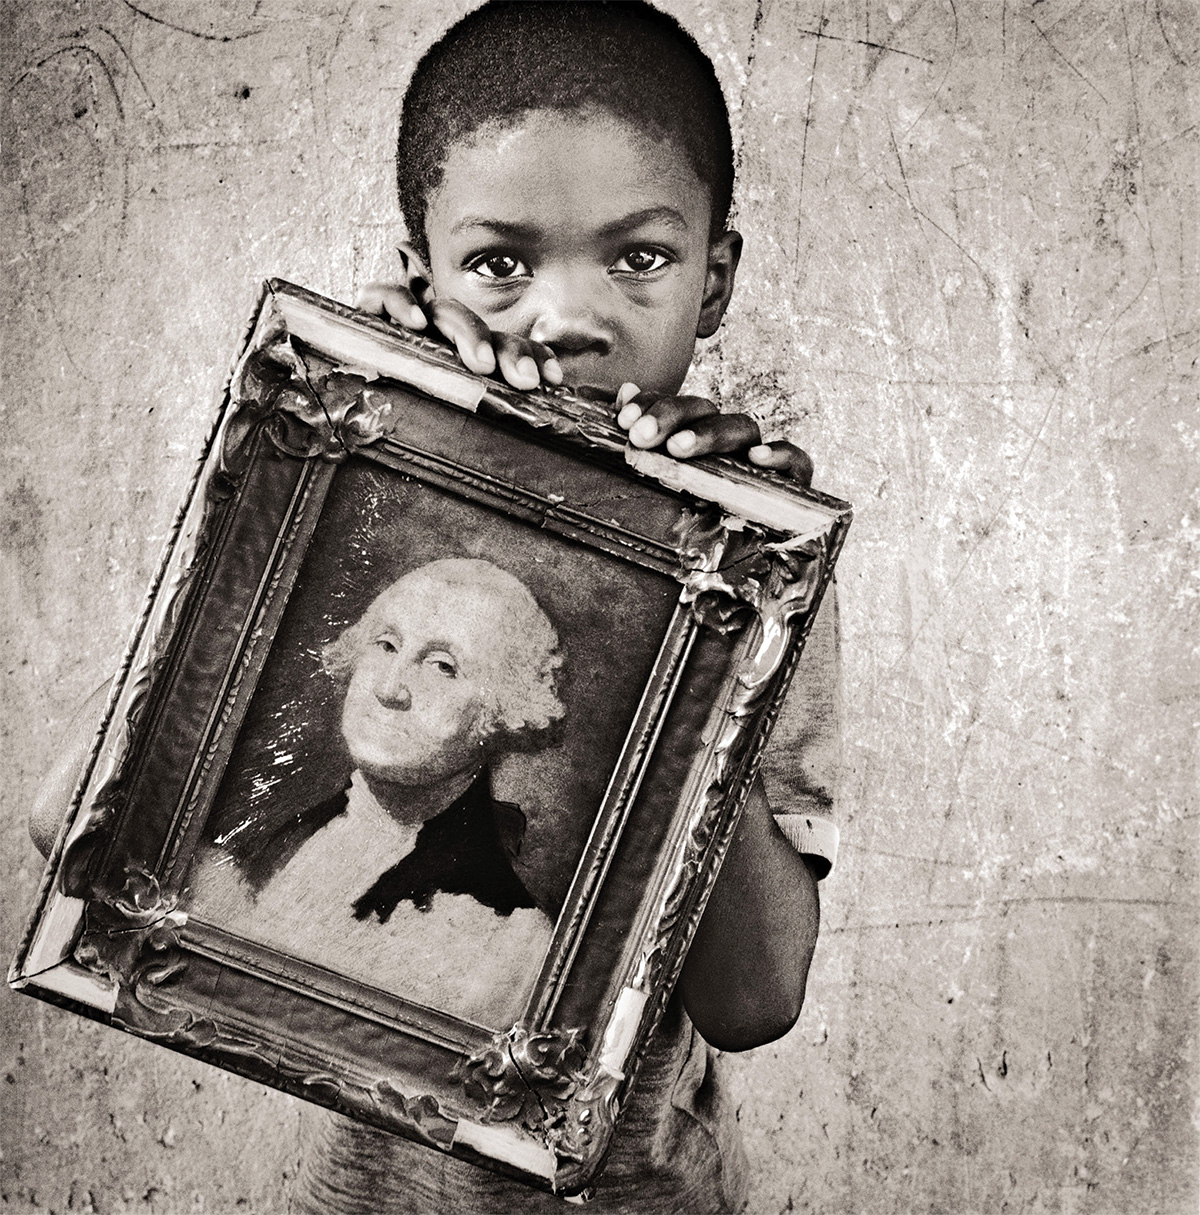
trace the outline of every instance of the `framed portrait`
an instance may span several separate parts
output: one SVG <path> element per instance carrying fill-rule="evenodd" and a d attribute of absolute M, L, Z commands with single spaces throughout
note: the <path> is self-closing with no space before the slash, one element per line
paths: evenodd
<path fill-rule="evenodd" d="M 591 1185 L 711 888 L 851 517 L 847 504 L 724 458 L 687 464 L 628 448 L 608 405 L 558 390 L 523 394 L 468 373 L 446 349 L 283 282 L 267 283 L 203 457 L 136 628 L 9 978 L 18 989 L 567 1197 Z"/>

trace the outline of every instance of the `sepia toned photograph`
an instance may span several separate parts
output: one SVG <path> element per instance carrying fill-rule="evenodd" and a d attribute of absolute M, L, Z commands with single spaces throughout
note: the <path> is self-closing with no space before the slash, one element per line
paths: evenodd
<path fill-rule="evenodd" d="M 599 1215 L 1195 1215 L 1200 1201 L 1200 743 L 1199 3 L 1168 0 L 9 0 L 0 6 L 4 377 L 0 510 L 4 675 L 0 944 L 12 964 L 3 1005 L 0 1205 L 15 1212 L 560 1215 L 569 1196 Z"/>

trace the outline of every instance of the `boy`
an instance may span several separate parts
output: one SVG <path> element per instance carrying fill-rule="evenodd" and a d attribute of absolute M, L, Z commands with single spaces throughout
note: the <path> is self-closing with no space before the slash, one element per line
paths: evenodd
<path fill-rule="evenodd" d="M 462 19 L 419 63 L 405 99 L 398 149 L 399 196 L 411 240 L 400 285 L 371 284 L 358 304 L 412 329 L 432 329 L 454 344 L 467 367 L 527 390 L 544 381 L 612 400 L 632 444 L 689 459 L 710 452 L 746 452 L 751 462 L 809 480 L 808 457 L 788 443 L 763 444 L 752 418 L 720 414 L 708 400 L 677 395 L 692 360 L 695 339 L 716 333 L 732 294 L 742 238 L 726 227 L 733 187 L 733 153 L 726 106 L 711 63 L 676 22 L 642 3 L 491 3 Z M 833 859 L 821 839 L 789 841 L 774 821 L 761 786 L 754 790 L 691 948 L 678 986 L 625 1111 L 593 1210 L 716 1213 L 741 1209 L 745 1195 L 745 1162 L 708 1047 L 744 1051 L 786 1034 L 799 1014 L 818 927 L 817 879 Z M 561 1210 L 560 1200 L 344 1119 L 317 1113 L 296 1206 L 308 1212 L 532 1212 Z M 815 682 L 823 692 L 834 682 L 827 668 Z"/>
<path fill-rule="evenodd" d="M 695 338 L 715 334 L 732 294 L 742 238 L 726 228 L 733 184 L 733 150 L 724 100 L 710 62 L 675 21 L 642 4 L 492 3 L 463 18 L 420 61 L 406 95 L 398 146 L 398 191 L 410 237 L 402 285 L 370 284 L 358 304 L 413 329 L 433 328 L 454 344 L 467 367 L 523 388 L 560 383 L 613 400 L 632 444 L 688 458 L 710 452 L 746 451 L 752 463 L 789 472 L 807 483 L 812 469 L 804 453 L 786 443 L 761 444 L 756 424 L 746 415 L 720 415 L 710 401 L 677 395 L 691 362 Z M 831 857 L 802 856 L 776 827 L 760 786 L 750 801 L 690 951 L 679 986 L 620 1129 L 593 1210 L 736 1211 L 744 1200 L 744 1167 L 703 1046 L 692 1038 L 688 1019 L 712 1047 L 743 1051 L 786 1034 L 799 1014 L 818 923 L 817 875 Z M 557 1209 L 556 1201 L 339 1120 L 308 1164 L 305 1200 L 312 1211 L 536 1211 Z M 351 1152 L 361 1172 L 328 1171 Z"/>

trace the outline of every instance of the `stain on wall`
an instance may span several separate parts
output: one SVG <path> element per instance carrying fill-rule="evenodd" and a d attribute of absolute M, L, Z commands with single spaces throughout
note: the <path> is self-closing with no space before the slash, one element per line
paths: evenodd
<path fill-rule="evenodd" d="M 858 514 L 841 566 L 846 754 L 842 864 L 823 889 L 824 927 L 802 1021 L 784 1041 L 736 1060 L 754 1175 L 751 1212 L 1194 1212 L 1196 1204 L 1197 603 L 1200 598 L 1196 95 L 1200 11 L 1182 0 L 729 0 L 668 3 L 714 57 L 733 109 L 741 165 L 737 222 L 748 241 L 731 316 L 697 361 L 696 388 L 752 412 L 815 455 L 818 484 L 853 500 Z M 262 277 L 280 275 L 341 299 L 396 268 L 391 146 L 399 100 L 416 56 L 467 4 L 300 0 L 52 0 L 4 6 L 5 373 L 2 552 L 5 641 L 3 950 L 11 954 L 41 869 L 24 829 L 32 794 L 76 705 L 115 667 Z M 282 1210 L 303 1149 L 298 1102 L 5 992 L 3 1199 L 12 1211 Z"/>

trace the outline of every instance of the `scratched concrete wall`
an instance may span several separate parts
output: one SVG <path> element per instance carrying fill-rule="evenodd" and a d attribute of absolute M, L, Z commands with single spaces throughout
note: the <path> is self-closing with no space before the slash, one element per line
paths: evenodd
<path fill-rule="evenodd" d="M 855 501 L 859 513 L 840 569 L 844 620 L 847 778 L 843 864 L 824 888 L 825 924 L 805 1015 L 786 1041 L 737 1061 L 754 1173 L 752 1212 L 1195 1211 L 1196 608 L 1198 600 L 1196 178 L 1197 9 L 1179 0 L 795 0 L 678 0 L 672 5 L 719 62 L 742 149 L 739 222 L 749 241 L 738 296 L 723 335 L 702 354 L 697 384 L 749 406 L 814 452 L 820 484 Z M 277 273 L 343 299 L 390 268 L 398 224 L 389 184 L 393 118 L 414 56 L 463 4 L 335 0 L 11 0 L 6 5 L 4 518 L 5 716 L 3 952 L 10 952 L 39 870 L 23 832 L 27 804 L 66 718 L 117 660 L 260 278 Z M 34 1002 L 5 994 L 4 1200 L 10 1210 L 284 1210 L 298 1155 L 298 1103 Z"/>

